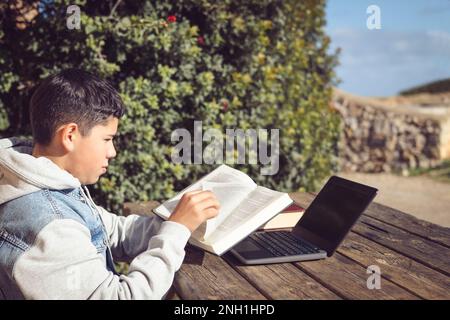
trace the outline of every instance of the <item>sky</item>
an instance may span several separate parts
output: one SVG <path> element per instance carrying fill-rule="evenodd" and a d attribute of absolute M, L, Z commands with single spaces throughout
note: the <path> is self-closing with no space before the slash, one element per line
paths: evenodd
<path fill-rule="evenodd" d="M 328 0 L 326 9 L 327 23 L 326 30 L 332 41 L 331 51 L 340 46 L 342 51 L 339 58 L 340 64 L 337 68 L 337 74 L 341 82 L 338 87 L 350 93 L 365 96 L 385 96 L 394 95 L 403 90 L 437 80 L 450 78 L 450 0 Z M 369 30 L 367 23 L 373 12 L 367 13 L 367 8 L 371 5 L 376 5 L 380 10 L 380 29 Z"/>

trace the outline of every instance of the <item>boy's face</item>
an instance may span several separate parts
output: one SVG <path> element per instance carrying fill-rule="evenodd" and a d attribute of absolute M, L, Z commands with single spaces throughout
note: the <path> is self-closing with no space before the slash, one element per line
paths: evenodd
<path fill-rule="evenodd" d="M 118 119 L 112 116 L 107 119 L 107 123 L 103 125 L 100 124 L 95 126 L 91 129 L 90 134 L 84 137 L 78 133 L 76 138 L 73 142 L 74 146 L 73 150 L 69 153 L 68 158 L 69 161 L 66 162 L 66 170 L 70 172 L 73 176 L 79 179 L 81 183 L 86 185 L 96 183 L 101 175 L 106 173 L 109 159 L 116 157 L 116 152 L 112 140 L 117 131 L 118 125 Z"/>

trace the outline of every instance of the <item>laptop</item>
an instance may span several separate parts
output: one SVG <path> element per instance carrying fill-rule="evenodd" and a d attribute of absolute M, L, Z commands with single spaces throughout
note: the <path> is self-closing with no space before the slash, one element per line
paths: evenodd
<path fill-rule="evenodd" d="M 253 233 L 233 247 L 230 251 L 242 264 L 264 264 L 316 260 L 332 256 L 358 219 L 375 197 L 378 189 L 336 176 L 332 176 L 323 187 L 295 226 L 291 231 L 280 230 L 274 231 L 258 231 Z"/>

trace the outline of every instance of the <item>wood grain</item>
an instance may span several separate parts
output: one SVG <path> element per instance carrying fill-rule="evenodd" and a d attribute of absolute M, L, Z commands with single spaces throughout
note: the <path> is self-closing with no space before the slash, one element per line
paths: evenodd
<path fill-rule="evenodd" d="M 372 203 L 365 212 L 366 215 L 389 224 L 408 232 L 422 237 L 450 248 L 450 228 L 446 228 L 423 220 L 417 219 L 416 217 L 389 207 L 376 203 Z"/>
<path fill-rule="evenodd" d="M 173 286 L 166 296 L 166 299 L 450 299 L 450 230 L 421 220 L 399 211 L 373 202 L 358 221 L 334 255 L 324 260 L 292 263 L 252 266 L 241 265 L 230 253 L 219 257 L 203 251 L 190 245 L 186 246 L 186 255 L 183 265 L 176 274 Z M 160 204 L 155 201 L 137 203 L 125 203 L 124 214 L 152 215 L 151 210 Z M 378 265 L 381 271 L 381 290 L 367 288 L 367 266 Z M 291 198 L 303 207 L 308 207 L 315 195 L 304 193 L 290 193 Z"/>
<path fill-rule="evenodd" d="M 142 215 L 146 216 L 153 215 L 152 210 L 160 205 L 160 203 L 156 201 L 147 201 L 145 202 L 127 202 L 123 204 L 123 216 L 127 216 L 131 214 Z"/>
<path fill-rule="evenodd" d="M 290 263 L 263 265 L 242 265 L 230 254 L 226 254 L 224 257 L 238 272 L 267 297 L 271 299 L 320 299 L 337 300 L 341 298 L 310 277 Z"/>
<path fill-rule="evenodd" d="M 176 280 L 174 284 L 178 295 L 183 299 L 245 299 L 267 299 L 259 291 L 219 256 L 216 256 L 188 245 L 186 248 L 186 257 L 184 262 L 177 274 Z"/>
<path fill-rule="evenodd" d="M 351 232 L 347 237 L 338 250 L 338 252 L 357 262 L 366 268 L 372 265 L 376 265 L 380 267 L 382 277 L 387 279 L 425 299 L 450 299 L 450 278 L 441 273 L 385 247 L 369 240 L 357 234 Z"/>
<path fill-rule="evenodd" d="M 352 230 L 356 233 L 370 240 L 386 247 L 445 274 L 448 276 L 450 275 L 450 249 L 429 240 L 417 236 L 387 224 L 366 216 L 362 216 L 359 223 L 356 224 Z"/>
<path fill-rule="evenodd" d="M 379 299 L 393 300 L 404 299 L 410 299 L 414 300 L 419 298 L 416 296 L 386 279 L 381 279 L 381 289 L 368 289 L 367 280 L 370 275 L 365 268 L 339 253 L 335 253 L 333 256 L 323 260 L 294 263 L 298 268 L 323 284 L 327 288 L 346 299 L 362 299 L 366 300 Z"/>

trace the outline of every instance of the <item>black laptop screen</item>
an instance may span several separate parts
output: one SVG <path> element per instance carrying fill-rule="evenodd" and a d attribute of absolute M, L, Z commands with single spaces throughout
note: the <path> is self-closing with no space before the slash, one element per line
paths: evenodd
<path fill-rule="evenodd" d="M 332 177 L 307 209 L 304 215 L 293 231 L 297 235 L 314 244 L 319 246 L 331 255 L 339 245 L 353 225 L 374 197 L 376 193 L 376 189 L 336 177 Z"/>

